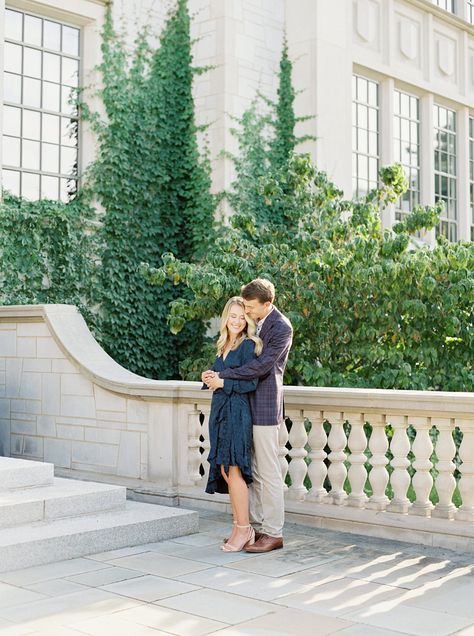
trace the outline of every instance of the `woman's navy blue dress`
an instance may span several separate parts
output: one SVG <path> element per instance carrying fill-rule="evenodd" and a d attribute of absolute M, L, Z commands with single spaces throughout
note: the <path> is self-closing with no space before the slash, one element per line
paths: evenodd
<path fill-rule="evenodd" d="M 248 396 L 249 392 L 255 391 L 258 380 L 247 381 L 225 379 L 224 388 L 215 390 L 212 399 L 209 421 L 210 450 L 208 460 L 210 465 L 208 482 L 205 491 L 209 493 L 228 493 L 228 485 L 222 476 L 220 466 L 223 465 L 225 472 L 229 473 L 229 465 L 238 466 L 247 484 L 252 483 L 251 461 L 252 439 L 252 420 Z M 236 350 L 231 350 L 224 360 L 221 355 L 217 357 L 212 369 L 218 372 L 228 368 L 234 368 L 242 366 L 255 358 L 255 342 L 246 338 Z"/>

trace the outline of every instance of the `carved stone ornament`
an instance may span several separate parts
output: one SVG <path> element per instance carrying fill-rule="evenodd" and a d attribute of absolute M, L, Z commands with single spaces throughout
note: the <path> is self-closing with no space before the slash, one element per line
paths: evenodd
<path fill-rule="evenodd" d="M 438 66 L 441 71 L 444 75 L 449 76 L 453 75 L 455 68 L 455 46 L 453 41 L 444 38 L 440 38 L 437 43 L 438 61 L 437 59 Z"/>
<path fill-rule="evenodd" d="M 418 48 L 418 31 L 416 26 L 413 22 L 406 20 L 401 20 L 399 24 L 399 48 L 404 57 L 410 60 L 414 60 L 417 56 Z"/>

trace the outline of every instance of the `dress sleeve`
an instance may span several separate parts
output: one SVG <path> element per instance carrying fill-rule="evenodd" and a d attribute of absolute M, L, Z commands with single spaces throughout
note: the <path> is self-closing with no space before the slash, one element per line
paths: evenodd
<path fill-rule="evenodd" d="M 248 393 L 256 390 L 258 383 L 258 379 L 246 380 L 239 380 L 225 379 L 223 389 L 229 396 L 232 392 L 239 393 Z M 243 342 L 241 346 L 241 366 L 245 365 L 256 358 L 255 351 L 255 343 L 249 339 Z"/>

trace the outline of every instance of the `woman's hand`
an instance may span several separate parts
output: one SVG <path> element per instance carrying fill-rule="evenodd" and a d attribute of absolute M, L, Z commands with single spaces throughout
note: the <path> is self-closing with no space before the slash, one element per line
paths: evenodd
<path fill-rule="evenodd" d="M 215 390 L 224 387 L 224 380 L 220 378 L 218 374 L 214 373 L 213 372 L 213 376 L 207 375 L 205 380 L 203 380 L 211 390 Z"/>

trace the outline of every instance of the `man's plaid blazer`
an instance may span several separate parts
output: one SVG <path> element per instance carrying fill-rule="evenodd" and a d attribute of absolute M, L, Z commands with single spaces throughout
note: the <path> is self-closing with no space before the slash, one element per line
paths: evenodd
<path fill-rule="evenodd" d="M 284 418 L 283 391 L 283 375 L 292 341 L 293 331 L 290 321 L 275 307 L 266 317 L 259 335 L 263 342 L 263 351 L 259 357 L 238 368 L 228 368 L 218 374 L 227 384 L 234 380 L 250 380 L 258 378 L 259 382 L 255 392 L 249 394 L 253 425 L 276 425 L 282 422 Z"/>

